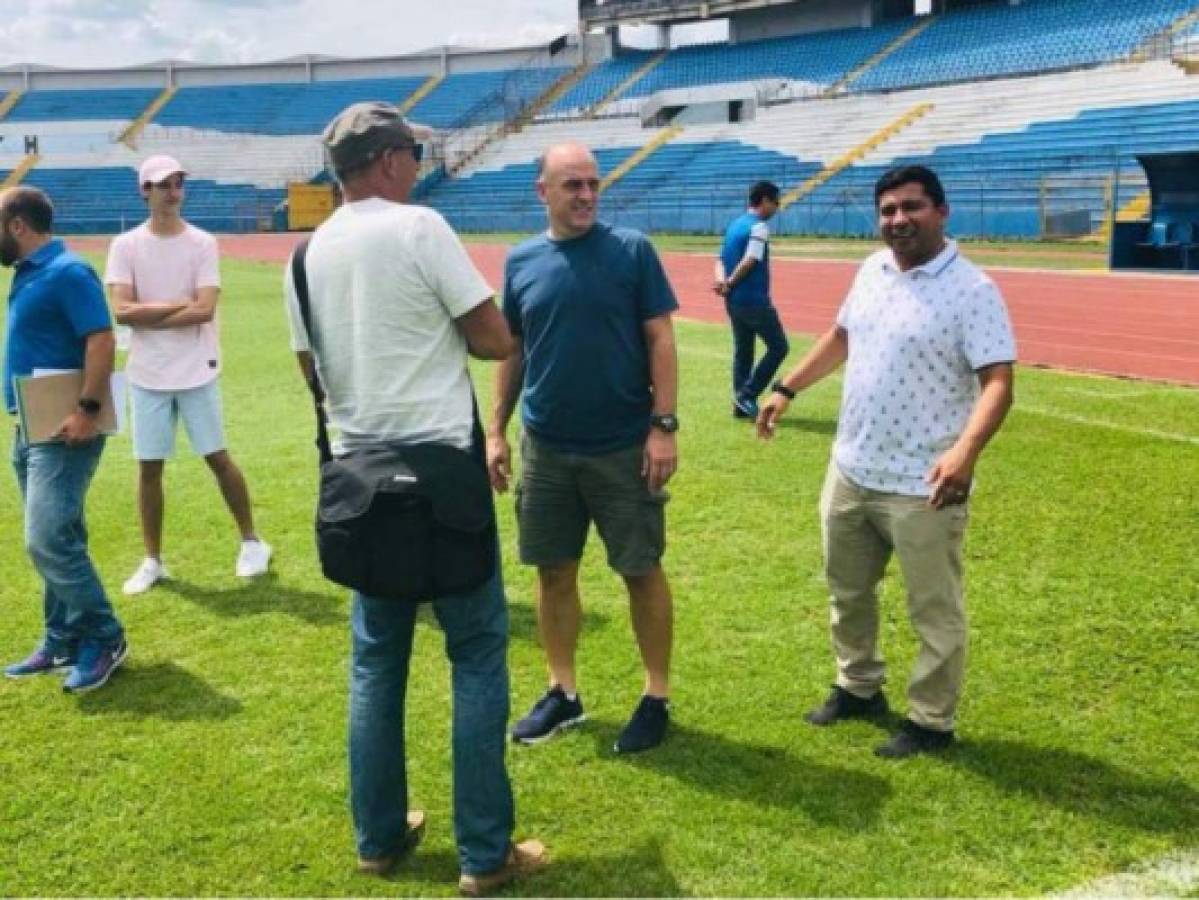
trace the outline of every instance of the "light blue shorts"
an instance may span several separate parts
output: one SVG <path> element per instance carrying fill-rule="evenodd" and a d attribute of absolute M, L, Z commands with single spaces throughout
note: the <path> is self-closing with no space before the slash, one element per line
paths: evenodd
<path fill-rule="evenodd" d="M 222 422 L 221 401 L 218 380 L 214 380 L 197 388 L 175 391 L 146 389 L 130 384 L 132 406 L 132 435 L 135 458 L 140 461 L 164 460 L 174 456 L 175 438 L 178 420 L 182 419 L 191 447 L 196 454 L 205 457 L 224 449 L 226 445 Z"/>

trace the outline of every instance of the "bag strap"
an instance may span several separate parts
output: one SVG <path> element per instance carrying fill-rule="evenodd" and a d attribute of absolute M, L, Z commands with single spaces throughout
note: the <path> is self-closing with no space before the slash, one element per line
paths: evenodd
<path fill-rule="evenodd" d="M 317 424 L 316 444 L 321 464 L 333 460 L 327 427 L 327 415 L 324 404 L 326 395 L 320 382 L 315 363 L 315 354 L 312 349 L 313 345 L 310 299 L 305 261 L 309 240 L 305 239 L 294 250 L 291 261 L 292 279 L 312 359 L 311 375 L 306 380 L 313 398 Z M 472 399 L 472 441 L 471 454 L 486 472 L 486 440 L 482 426 L 477 399 L 473 385 L 468 373 Z"/>
<path fill-rule="evenodd" d="M 322 465 L 333 459 L 327 428 L 327 415 L 324 404 L 325 394 L 317 373 L 311 322 L 310 298 L 305 263 L 305 258 L 309 243 L 307 238 L 294 249 L 291 261 L 292 278 L 304 328 L 308 341 L 312 366 L 306 381 L 312 395 L 317 423 L 316 445 L 319 453 L 319 460 Z"/>

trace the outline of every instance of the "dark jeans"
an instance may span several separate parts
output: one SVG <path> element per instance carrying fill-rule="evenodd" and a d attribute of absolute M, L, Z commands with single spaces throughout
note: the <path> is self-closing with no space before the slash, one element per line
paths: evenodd
<path fill-rule="evenodd" d="M 85 513 L 85 498 L 105 445 L 104 436 L 73 448 L 64 443 L 26 444 L 19 430 L 14 439 L 12 460 L 24 505 L 24 537 L 26 549 L 44 584 L 45 635 L 43 645 L 47 652 L 75 652 L 84 640 L 107 644 L 120 639 L 123 632 L 88 552 Z"/>
<path fill-rule="evenodd" d="M 774 306 L 748 307 L 736 307 L 725 303 L 732 327 L 734 341 L 733 376 L 734 397 L 755 400 L 771 382 L 789 352 L 789 344 Z M 766 352 L 754 367 L 755 338 L 764 341 Z"/>
<path fill-rule="evenodd" d="M 498 869 L 506 860 L 514 824 L 513 798 L 505 765 L 506 727 L 509 710 L 509 684 L 507 667 L 508 617 L 499 563 L 492 580 L 472 591 L 432 601 L 433 610 L 443 630 L 452 673 L 452 752 L 454 828 L 461 870 L 471 875 Z M 407 790 L 404 731 L 405 698 L 417 604 L 369 597 L 354 591 L 351 615 L 352 646 L 349 741 L 351 803 L 360 857 L 377 858 L 397 851 L 406 835 Z"/>

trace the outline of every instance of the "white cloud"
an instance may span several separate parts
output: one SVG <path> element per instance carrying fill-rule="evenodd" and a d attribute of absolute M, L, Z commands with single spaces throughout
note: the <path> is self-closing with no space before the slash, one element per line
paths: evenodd
<path fill-rule="evenodd" d="M 549 40 L 575 28 L 577 0 L 444 0 L 412 2 L 393 0 L 110 0 L 3 0 L 6 15 L 0 22 L 0 57 L 6 62 L 25 62 L 78 68 L 121 67 L 164 58 L 181 58 L 199 62 L 258 62 L 308 53 L 350 57 L 397 55 L 439 45 L 513 46 Z"/>

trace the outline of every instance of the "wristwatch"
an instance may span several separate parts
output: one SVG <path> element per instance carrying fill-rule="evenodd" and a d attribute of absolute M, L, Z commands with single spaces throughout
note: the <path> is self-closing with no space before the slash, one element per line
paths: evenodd
<path fill-rule="evenodd" d="M 101 404 L 99 400 L 87 397 L 80 397 L 77 403 L 79 410 L 89 417 L 93 417 L 98 416 L 101 410 Z"/>
<path fill-rule="evenodd" d="M 679 427 L 679 422 L 677 416 L 671 412 L 666 414 L 656 414 L 650 416 L 650 425 L 668 434 L 676 433 Z"/>

